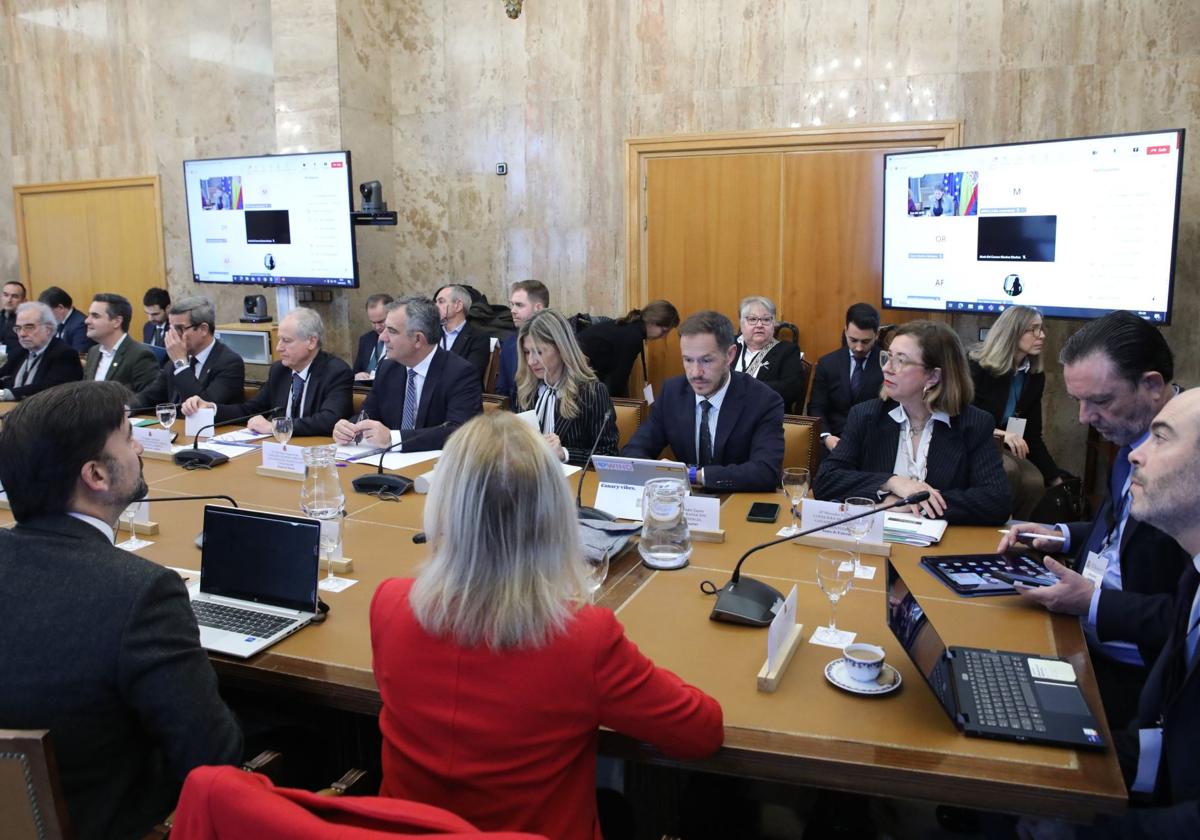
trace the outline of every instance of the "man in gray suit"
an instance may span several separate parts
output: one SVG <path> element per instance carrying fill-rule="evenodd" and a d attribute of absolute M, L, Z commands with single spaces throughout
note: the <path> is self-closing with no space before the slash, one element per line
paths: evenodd
<path fill-rule="evenodd" d="M 65 384 L 31 396 L 8 414 L 0 429 L 0 478 L 18 524 L 0 533 L 0 717 L 0 729 L 49 729 L 73 831 L 77 838 L 138 837 L 172 809 L 182 779 L 196 766 L 240 762 L 243 738 L 233 716 L 218 694 L 216 677 L 202 648 L 183 580 L 175 572 L 113 546 L 114 528 L 123 509 L 146 493 L 139 447 L 126 416 L 128 392 L 118 383 L 85 381 Z"/>
<path fill-rule="evenodd" d="M 89 348 L 84 366 L 83 379 L 120 382 L 135 393 L 150 385 L 158 376 L 158 361 L 151 349 L 128 336 L 129 325 L 132 315 L 132 307 L 127 298 L 117 294 L 102 293 L 95 295 L 85 319 L 87 337 L 96 344 Z"/>

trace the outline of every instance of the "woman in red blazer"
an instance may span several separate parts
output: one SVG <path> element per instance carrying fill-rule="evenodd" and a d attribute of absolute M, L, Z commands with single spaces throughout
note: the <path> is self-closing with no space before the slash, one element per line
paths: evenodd
<path fill-rule="evenodd" d="M 714 752 L 723 741 L 722 711 L 715 700 L 649 661 L 626 637 L 611 610 L 585 605 L 584 569 L 573 502 L 559 464 L 532 427 L 506 411 L 474 417 L 450 438 L 426 503 L 425 524 L 432 556 L 416 580 L 388 579 L 377 590 L 371 606 L 373 668 L 382 697 L 383 793 L 447 808 L 485 830 L 524 830 L 563 840 L 600 839 L 594 780 L 598 727 L 605 726 L 653 744 L 674 758 L 701 758 Z"/>

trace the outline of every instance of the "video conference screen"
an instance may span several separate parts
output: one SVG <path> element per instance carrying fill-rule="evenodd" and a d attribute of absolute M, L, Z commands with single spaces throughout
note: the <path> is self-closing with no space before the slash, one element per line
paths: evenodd
<path fill-rule="evenodd" d="M 1181 130 L 981 147 L 887 154 L 884 166 L 883 306 L 893 308 L 997 314 L 1014 304 L 1034 306 L 1050 317 L 1091 318 L 1124 308 L 1160 324 L 1170 323 L 1184 135 Z"/>
<path fill-rule="evenodd" d="M 184 174 L 194 281 L 215 283 L 357 287 L 358 277 L 352 211 L 350 152 L 338 151 L 285 155 L 184 161 Z"/>

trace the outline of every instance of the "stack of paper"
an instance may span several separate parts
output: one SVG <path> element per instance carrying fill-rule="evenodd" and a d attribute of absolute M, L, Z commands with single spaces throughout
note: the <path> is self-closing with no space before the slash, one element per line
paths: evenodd
<path fill-rule="evenodd" d="M 938 543 L 944 535 L 948 523 L 942 520 L 931 520 L 904 514 L 889 513 L 885 513 L 883 537 L 886 542 L 899 543 L 921 547 L 924 547 Z"/>

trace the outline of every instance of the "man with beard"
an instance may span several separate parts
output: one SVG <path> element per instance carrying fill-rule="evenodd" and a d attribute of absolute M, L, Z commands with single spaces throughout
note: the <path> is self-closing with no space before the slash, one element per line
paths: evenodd
<path fill-rule="evenodd" d="M 128 391 L 116 382 L 83 381 L 65 384 L 30 397 L 6 416 L 0 431 L 0 478 L 18 524 L 0 535 L 0 675 L 0 729 L 49 729 L 74 835 L 81 838 L 140 836 L 171 810 L 184 777 L 195 766 L 238 762 L 242 753 L 242 737 L 236 720 L 218 695 L 216 677 L 202 648 L 184 584 L 178 574 L 114 546 L 115 526 L 123 509 L 146 494 L 138 444 L 127 416 Z"/>

